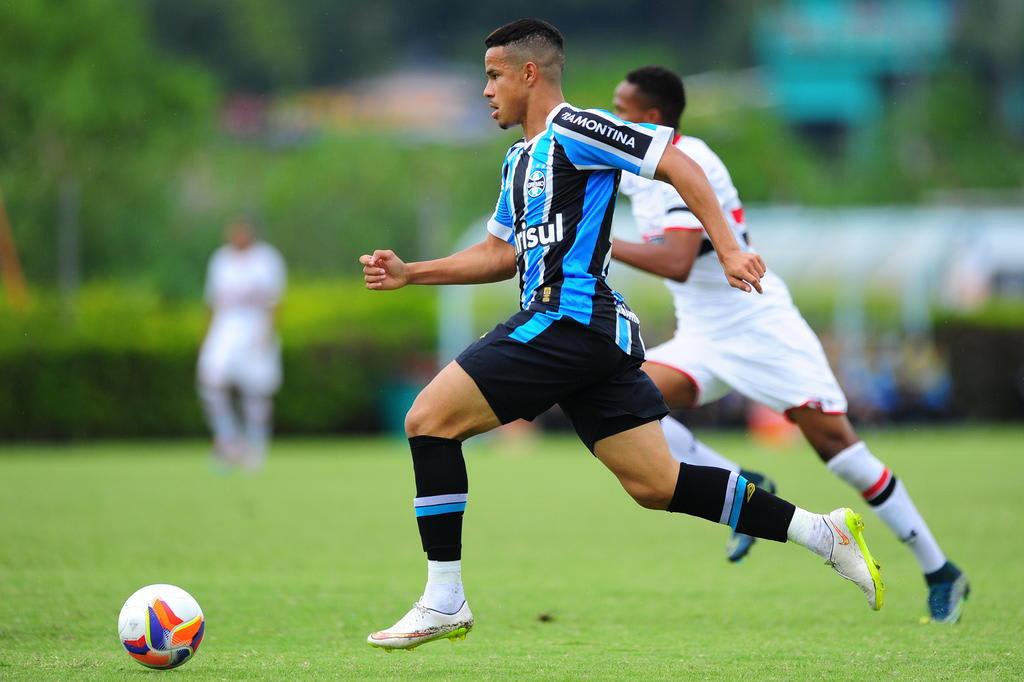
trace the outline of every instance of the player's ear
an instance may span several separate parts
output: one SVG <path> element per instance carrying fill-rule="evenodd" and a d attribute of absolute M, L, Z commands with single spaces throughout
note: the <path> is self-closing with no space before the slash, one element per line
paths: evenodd
<path fill-rule="evenodd" d="M 526 61 L 523 66 L 523 74 L 524 82 L 529 86 L 531 86 L 539 80 L 540 74 L 540 70 L 536 64 L 531 61 Z"/>

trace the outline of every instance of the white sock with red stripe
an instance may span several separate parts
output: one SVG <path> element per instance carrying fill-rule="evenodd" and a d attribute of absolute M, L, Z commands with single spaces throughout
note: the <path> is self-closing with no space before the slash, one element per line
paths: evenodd
<path fill-rule="evenodd" d="M 910 548 L 925 574 L 934 572 L 945 564 L 946 558 L 924 520 L 912 501 L 905 487 L 880 460 L 875 457 L 863 442 L 858 442 L 839 453 L 827 463 L 827 467 L 842 480 L 857 489 L 877 514 L 901 541 Z"/>
<path fill-rule="evenodd" d="M 698 440 L 686 426 L 671 417 L 666 417 L 661 420 L 662 428 L 672 456 L 678 461 L 693 465 L 715 467 L 735 472 L 740 472 L 740 466 L 726 458 Z"/>

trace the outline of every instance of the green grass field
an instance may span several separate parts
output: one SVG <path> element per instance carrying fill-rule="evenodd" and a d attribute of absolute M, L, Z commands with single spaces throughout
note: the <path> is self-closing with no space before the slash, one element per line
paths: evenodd
<path fill-rule="evenodd" d="M 873 449 L 906 481 L 947 552 L 969 572 L 974 591 L 960 626 L 922 626 L 925 590 L 911 555 L 867 512 L 869 540 L 889 588 L 885 610 L 871 613 L 856 587 L 840 580 L 814 556 L 795 546 L 761 542 L 744 564 L 728 566 L 722 553 L 728 529 L 690 518 L 639 509 L 619 488 L 613 478 L 572 439 L 541 439 L 510 454 L 493 441 L 466 448 L 472 489 L 465 524 L 464 576 L 478 626 L 464 643 L 439 642 L 389 655 L 365 646 L 366 632 L 392 624 L 420 594 L 425 570 L 411 507 L 412 475 L 404 442 L 385 440 L 289 441 L 279 443 L 264 474 L 219 476 L 210 471 L 203 443 L 119 443 L 76 447 L 4 446 L 0 468 L 0 679 L 136 679 L 167 674 L 199 679 L 377 678 L 716 679 L 1020 679 L 1024 674 L 1024 556 L 1017 531 L 1024 508 L 1024 429 L 948 429 L 868 434 Z M 118 642 L 115 619 L 123 601 L 136 587 L 155 582 L 177 583 L 197 596 L 207 616 L 207 636 L 195 659 L 173 673 L 149 671 L 128 658 Z M 845 504 L 866 512 L 866 505 L 824 470 L 803 444 L 779 453 L 758 449 L 740 435 L 711 435 L 708 442 L 777 477 L 784 497 L 820 511 Z"/>

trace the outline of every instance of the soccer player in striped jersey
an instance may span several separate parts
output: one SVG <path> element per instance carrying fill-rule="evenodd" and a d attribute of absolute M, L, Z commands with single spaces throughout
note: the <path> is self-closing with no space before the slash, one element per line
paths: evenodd
<path fill-rule="evenodd" d="M 707 234 L 683 197 L 666 185 L 626 173 L 622 183 L 623 193 L 630 196 L 632 209 L 645 244 L 613 241 L 613 258 L 663 277 L 674 298 L 677 317 L 676 337 L 648 351 L 644 368 L 674 409 L 711 403 L 734 390 L 785 415 L 795 422 L 831 472 L 856 489 L 917 559 L 929 589 L 928 606 L 932 622 L 956 622 L 969 589 L 965 576 L 945 556 L 902 483 L 860 440 L 846 416 L 847 400 L 831 370 L 819 340 L 796 309 L 784 282 L 770 271 L 763 276 L 764 294 L 756 297 L 737 295 L 726 283 Z M 702 167 L 732 232 L 747 251 L 752 253 L 742 203 L 723 162 L 701 139 L 677 133 L 686 100 L 682 81 L 675 73 L 660 67 L 644 67 L 629 73 L 613 94 L 616 114 L 627 120 L 669 126 L 674 130 L 673 144 Z M 680 423 L 667 416 L 662 424 L 673 455 L 688 463 L 743 470 L 699 441 Z M 750 539 L 740 535 L 731 545 L 732 552 L 741 551 Z"/>
<path fill-rule="evenodd" d="M 389 291 L 410 284 L 468 284 L 504 280 L 520 274 L 520 311 L 469 347 L 419 394 L 406 418 L 416 486 L 415 513 L 428 568 L 426 588 L 412 609 L 390 628 L 370 634 L 367 643 L 384 649 L 407 649 L 435 639 L 464 637 L 474 623 L 461 582 L 461 522 L 468 498 L 468 479 L 460 441 L 518 418 L 531 419 L 557 403 L 569 417 L 581 439 L 638 503 L 648 508 L 683 513 L 730 525 L 741 533 L 780 541 L 793 540 L 824 558 L 842 576 L 857 583 L 874 610 L 882 605 L 883 591 L 878 570 L 864 543 L 861 518 L 848 509 L 813 515 L 757 487 L 733 471 L 676 462 L 670 454 L 658 421 L 668 412 L 660 393 L 641 369 L 644 352 L 637 318 L 606 281 L 611 245 L 609 228 L 622 170 L 669 181 L 705 226 L 731 285 L 748 292 L 759 288 L 764 266 L 759 256 L 739 248 L 698 165 L 670 145 L 671 128 L 628 123 L 606 112 L 578 109 L 565 103 L 561 90 L 563 36 L 547 22 L 525 18 L 495 30 L 485 41 L 486 96 L 502 129 L 521 124 L 525 137 L 510 147 L 502 165 L 499 199 L 485 241 L 444 259 L 406 264 L 393 251 L 382 250 L 360 257 L 368 289 Z"/>

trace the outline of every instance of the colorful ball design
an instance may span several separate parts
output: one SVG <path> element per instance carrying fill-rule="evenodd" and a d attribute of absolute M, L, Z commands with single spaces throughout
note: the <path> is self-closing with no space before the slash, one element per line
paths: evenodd
<path fill-rule="evenodd" d="M 187 592 L 176 586 L 164 584 L 154 584 L 139 589 L 128 598 L 121 610 L 118 623 L 120 639 L 128 654 L 141 664 L 151 668 L 170 669 L 182 665 L 193 657 L 203 639 L 205 628 L 205 618 L 197 601 Z"/>

